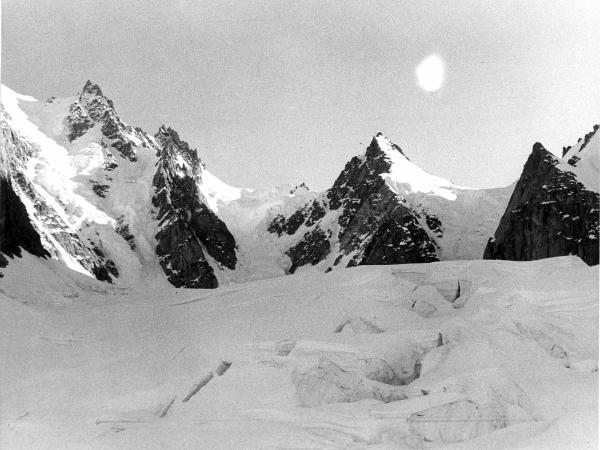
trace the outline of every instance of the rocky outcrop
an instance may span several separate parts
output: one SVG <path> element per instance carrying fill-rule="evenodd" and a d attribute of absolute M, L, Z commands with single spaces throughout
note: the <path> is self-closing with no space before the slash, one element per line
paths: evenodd
<path fill-rule="evenodd" d="M 600 124 L 594 124 L 592 131 L 588 132 L 583 138 L 579 138 L 577 143 L 579 148 L 577 149 L 577 153 L 581 152 L 588 144 L 600 127 Z M 562 157 L 565 157 L 573 147 L 571 146 L 565 146 L 562 150 Z M 573 162 L 569 160 L 569 164 L 573 165 Z"/>
<path fill-rule="evenodd" d="M 21 248 L 35 256 L 46 257 L 50 257 L 49 253 L 42 245 L 40 236 L 31 223 L 26 208 L 12 186 L 12 182 L 7 170 L 6 139 L 5 130 L 3 130 L 2 143 L 0 146 L 0 267 L 4 267 L 9 263 L 3 255 L 11 257 L 16 256 L 21 257 Z"/>
<path fill-rule="evenodd" d="M 391 145 L 391 151 L 398 152 L 405 158 L 401 149 L 379 133 L 372 141 L 365 154 L 351 159 L 328 191 L 320 197 L 307 204 L 288 217 L 278 216 L 268 225 L 268 231 L 281 236 L 302 233 L 300 239 L 285 252 L 291 259 L 290 273 L 294 272 L 298 267 L 308 264 L 314 265 L 322 261 L 331 253 L 335 253 L 334 267 L 343 262 L 348 267 L 366 264 L 387 264 L 429 262 L 437 260 L 435 243 L 427 229 L 426 219 L 441 232 L 436 216 L 432 213 L 426 217 L 405 202 L 391 190 L 381 175 L 390 172 L 392 162 L 380 144 L 382 139 Z"/>
<path fill-rule="evenodd" d="M 589 189 L 578 180 L 575 167 L 584 148 L 593 136 L 593 134 L 586 136 L 585 143 L 579 149 L 578 156 L 569 157 L 567 161 L 561 161 L 548 151 L 539 143 L 535 144 L 516 185 L 506 210 L 493 237 L 489 241 L 484 253 L 484 259 L 500 259 L 524 261 L 572 254 L 580 256 L 588 265 L 599 264 L 598 229 L 599 194 Z M 570 147 L 565 154 L 569 153 Z"/>
<path fill-rule="evenodd" d="M 317 227 L 309 232 L 305 233 L 302 239 L 294 246 L 287 250 L 285 254 L 289 256 L 292 262 L 292 265 L 289 270 L 290 273 L 294 273 L 298 267 L 300 267 L 310 263 L 312 265 L 318 264 L 322 260 L 330 253 L 331 249 L 329 240 L 324 231 Z"/>
<path fill-rule="evenodd" d="M 181 140 L 176 132 L 162 125 L 155 138 L 159 145 L 157 168 L 153 181 L 155 193 L 152 200 L 154 206 L 158 208 L 159 232 L 155 235 L 158 242 L 156 250 L 161 265 L 170 283 L 177 287 L 204 288 L 214 288 L 219 285 L 213 269 L 207 259 L 206 253 L 222 267 L 234 270 L 237 262 L 235 240 L 225 224 L 209 207 L 198 187 L 202 177 L 202 166 L 195 149 L 191 149 L 187 143 Z"/>

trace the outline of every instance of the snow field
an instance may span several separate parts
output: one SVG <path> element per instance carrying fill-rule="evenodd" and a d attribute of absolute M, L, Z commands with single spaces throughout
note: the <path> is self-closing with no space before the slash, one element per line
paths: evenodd
<path fill-rule="evenodd" d="M 388 448 L 408 447 L 479 448 L 594 448 L 597 444 L 597 368 L 598 272 L 573 256 L 525 263 L 494 261 L 468 261 L 396 266 L 365 266 L 324 274 L 315 272 L 236 284 L 210 291 L 177 290 L 158 283 L 131 289 L 111 287 L 66 270 L 62 265 L 27 256 L 11 261 L 2 280 L 0 302 L 3 333 L 0 344 L 6 362 L 0 375 L 1 439 L 6 448 Z M 413 302 L 431 305 L 436 310 L 412 308 Z M 40 274 L 25 285 L 31 272 Z"/>

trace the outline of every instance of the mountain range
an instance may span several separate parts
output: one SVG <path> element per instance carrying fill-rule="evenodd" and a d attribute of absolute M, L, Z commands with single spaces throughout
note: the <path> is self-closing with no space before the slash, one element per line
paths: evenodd
<path fill-rule="evenodd" d="M 163 124 L 153 136 L 124 122 L 99 86 L 88 81 L 77 95 L 67 98 L 52 98 L 43 102 L 2 87 L 0 170 L 0 268 L 25 251 L 39 257 L 57 259 L 70 268 L 103 281 L 127 286 L 140 282 L 146 277 L 158 277 L 177 287 L 214 288 L 223 283 L 271 277 L 311 268 L 325 272 L 360 265 L 416 263 L 442 260 L 493 259 L 528 260 L 574 254 L 590 265 L 598 264 L 599 154 L 598 125 L 574 146 L 564 148 L 561 159 L 536 142 L 517 183 L 502 188 L 474 189 L 460 186 L 422 170 L 399 146 L 377 132 L 365 152 L 349 160 L 331 187 L 322 193 L 311 190 L 304 184 L 280 186 L 267 191 L 231 187 L 207 170 L 198 151 L 185 142 L 175 130 Z"/>

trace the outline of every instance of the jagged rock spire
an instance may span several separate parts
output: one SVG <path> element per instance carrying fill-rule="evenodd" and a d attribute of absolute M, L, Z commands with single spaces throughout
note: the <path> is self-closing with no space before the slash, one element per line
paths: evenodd
<path fill-rule="evenodd" d="M 162 125 L 154 137 L 161 148 L 156 151 L 159 160 L 153 182 L 155 193 L 152 200 L 154 206 L 158 208 L 159 231 L 155 236 L 158 243 L 156 250 L 161 266 L 169 281 L 176 287 L 213 288 L 219 285 L 213 269 L 209 263 L 205 252 L 220 264 L 230 269 L 234 269 L 237 261 L 235 240 L 225 224 L 207 205 L 198 185 L 202 172 L 197 152 L 181 139 L 176 131 L 169 127 Z"/>
<path fill-rule="evenodd" d="M 102 89 L 98 86 L 100 85 L 95 84 L 88 79 L 85 84 L 82 90 L 82 93 L 86 93 L 95 95 L 103 97 Z"/>

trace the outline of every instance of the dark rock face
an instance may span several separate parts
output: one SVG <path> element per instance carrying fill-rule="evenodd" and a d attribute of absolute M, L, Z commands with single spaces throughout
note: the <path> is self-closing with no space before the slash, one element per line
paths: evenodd
<path fill-rule="evenodd" d="M 75 103 L 70 106 L 69 113 L 67 137 L 70 142 L 84 135 L 89 129 L 93 127 L 94 123 L 87 111 L 79 103 Z"/>
<path fill-rule="evenodd" d="M 214 271 L 206 259 L 205 251 L 218 263 L 230 269 L 234 269 L 237 261 L 235 240 L 223 221 L 202 201 L 203 197 L 197 186 L 202 174 L 202 167 L 196 151 L 190 148 L 186 142 L 182 141 L 174 130 L 162 126 L 155 137 L 159 144 L 157 170 L 153 180 L 153 185 L 155 192 L 152 202 L 158 209 L 159 231 L 156 236 L 158 243 L 156 250 L 161 265 L 170 282 L 177 287 L 204 288 L 216 288 L 218 284 Z"/>
<path fill-rule="evenodd" d="M 92 184 L 92 189 L 96 195 L 97 195 L 102 198 L 106 198 L 106 193 L 110 187 L 109 185 L 105 184 L 101 184 L 93 180 L 90 180 L 91 186 Z"/>
<path fill-rule="evenodd" d="M 289 270 L 289 273 L 294 273 L 298 267 L 308 264 L 316 265 L 330 253 L 330 243 L 325 233 L 318 227 L 317 227 L 309 232 L 305 233 L 302 239 L 297 244 L 286 251 L 286 255 L 288 255 L 292 261 L 292 265 Z"/>
<path fill-rule="evenodd" d="M 490 239 L 484 253 L 484 259 L 501 259 L 522 261 L 574 254 L 580 256 L 588 265 L 594 265 L 599 263 L 598 228 L 598 215 L 600 199 L 598 193 L 588 190 L 577 179 L 574 173 L 558 169 L 559 160 L 540 144 L 536 143 L 527 161 L 494 237 Z"/>
<path fill-rule="evenodd" d="M 40 257 L 49 257 L 50 253 L 43 247 L 39 233 L 34 229 L 25 206 L 15 191 L 11 174 L 15 166 L 17 153 L 27 158 L 27 148 L 20 145 L 18 137 L 8 126 L 2 117 L 0 124 L 1 135 L 0 140 L 0 267 L 4 267 L 9 263 L 2 254 L 12 257 L 16 256 L 21 257 L 21 249 Z M 0 108 L 0 115 L 4 113 Z"/>
<path fill-rule="evenodd" d="M 280 236 L 283 234 L 291 235 L 295 234 L 302 225 L 310 227 L 324 217 L 326 212 L 325 207 L 322 203 L 314 199 L 313 202 L 305 205 L 294 213 L 287 219 L 279 213 L 268 226 L 268 231 L 276 234 Z"/>
<path fill-rule="evenodd" d="M 10 179 L 2 169 L 2 155 L 0 158 L 0 267 L 5 267 L 8 262 L 1 253 L 11 257 L 16 256 L 21 257 L 21 248 L 35 256 L 46 257 L 50 256 L 49 252 L 42 246 L 40 236 L 34 228 L 31 223 L 25 207 L 14 190 Z"/>
<path fill-rule="evenodd" d="M 61 217 L 44 199 L 24 174 L 27 161 L 37 153 L 37 149 L 14 132 L 2 116 L 0 123 L 0 251 L 10 256 L 21 255 L 19 247 L 34 255 L 45 257 L 51 256 L 54 249 L 45 247 L 44 243 L 54 241 L 98 279 L 104 281 L 112 281 L 112 277 L 118 277 L 118 271 L 113 262 L 105 256 L 101 249 L 93 243 L 86 243 Z M 23 203 L 25 199 L 32 205 L 32 212 L 27 211 Z"/>
<path fill-rule="evenodd" d="M 304 264 L 319 264 L 333 249 L 332 241 L 338 241 L 336 250 L 339 254 L 333 265 L 338 265 L 345 256 L 352 255 L 347 265 L 412 263 L 437 261 L 435 244 L 423 226 L 425 218 L 401 200 L 387 185 L 381 175 L 390 171 L 391 164 L 377 141 L 378 134 L 367 149 L 365 157 L 355 157 L 350 160 L 332 186 L 323 197 L 305 205 L 289 217 L 278 216 L 269 224 L 268 231 L 280 236 L 284 234 L 293 235 L 302 227 L 309 228 L 298 242 L 286 252 L 292 261 L 291 273 Z M 433 224 L 440 223 L 434 215 L 430 215 L 427 219 Z M 403 152 L 398 146 L 392 144 L 393 151 Z M 326 221 L 332 215 L 337 219 Z"/>

